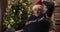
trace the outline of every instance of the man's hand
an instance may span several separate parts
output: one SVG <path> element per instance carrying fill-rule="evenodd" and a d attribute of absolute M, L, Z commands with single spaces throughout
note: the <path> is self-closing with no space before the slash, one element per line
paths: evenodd
<path fill-rule="evenodd" d="M 20 30 L 14 32 L 23 32 L 25 30 L 22 29 Z"/>

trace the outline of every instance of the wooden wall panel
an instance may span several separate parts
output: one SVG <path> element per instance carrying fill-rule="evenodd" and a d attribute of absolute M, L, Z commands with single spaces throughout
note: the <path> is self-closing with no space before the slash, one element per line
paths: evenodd
<path fill-rule="evenodd" d="M 60 32 L 60 6 L 56 6 L 55 9 L 54 14 L 54 18 L 56 26 L 56 31 L 59 32 Z"/>
<path fill-rule="evenodd" d="M 2 26 L 3 20 L 3 15 L 6 9 L 7 5 L 7 0 L 0 0 L 0 11 L 1 19 L 0 23 L 1 27 L 0 28 L 0 32 L 3 32 L 3 24 Z"/>

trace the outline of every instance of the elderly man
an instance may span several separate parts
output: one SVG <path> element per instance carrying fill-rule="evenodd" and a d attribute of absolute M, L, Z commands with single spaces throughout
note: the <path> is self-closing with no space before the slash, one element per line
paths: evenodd
<path fill-rule="evenodd" d="M 23 29 L 24 31 L 22 32 L 49 32 L 50 26 L 51 26 L 50 23 L 49 19 L 52 15 L 54 9 L 54 5 L 55 4 L 44 1 L 42 2 L 41 0 L 39 1 L 32 7 L 33 12 L 33 16 L 32 14 L 27 21 L 26 20 L 25 25 Z M 21 30 L 20 29 L 20 31 L 21 31 Z"/>

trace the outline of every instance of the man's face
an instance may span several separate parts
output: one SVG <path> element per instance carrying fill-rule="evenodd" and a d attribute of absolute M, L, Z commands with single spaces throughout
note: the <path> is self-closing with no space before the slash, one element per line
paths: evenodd
<path fill-rule="evenodd" d="M 40 14 L 42 14 L 42 10 L 38 8 L 35 8 L 33 12 L 34 12 L 34 14 L 42 15 Z"/>

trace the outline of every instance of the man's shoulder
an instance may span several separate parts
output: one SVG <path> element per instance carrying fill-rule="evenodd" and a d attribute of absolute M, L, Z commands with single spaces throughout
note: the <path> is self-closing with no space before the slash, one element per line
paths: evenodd
<path fill-rule="evenodd" d="M 32 15 L 28 18 L 28 22 L 30 20 L 32 20 L 36 17 L 33 15 Z"/>

